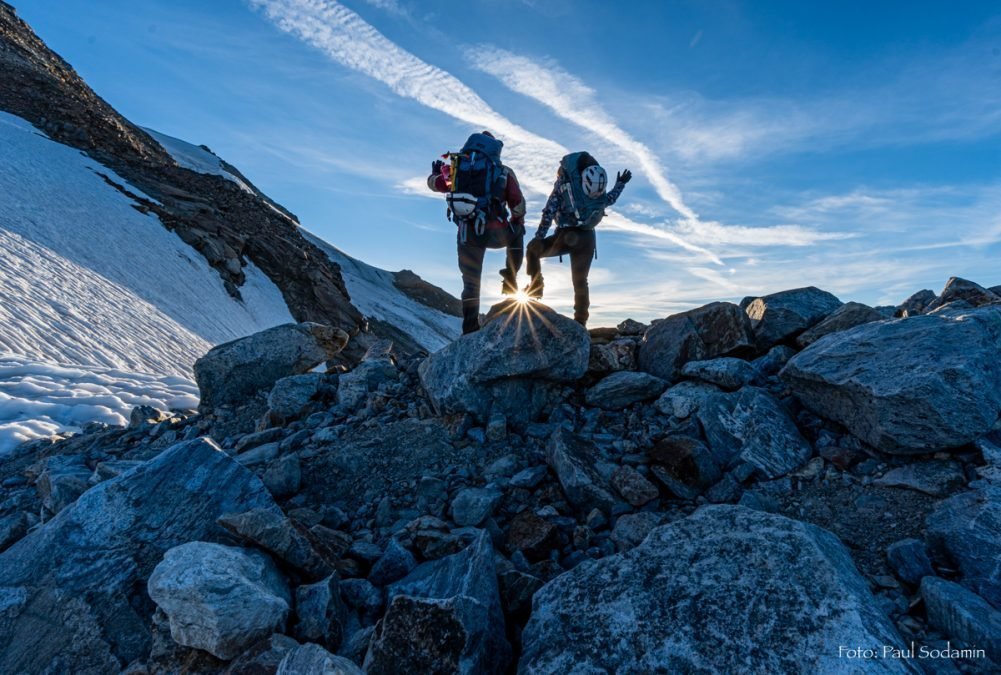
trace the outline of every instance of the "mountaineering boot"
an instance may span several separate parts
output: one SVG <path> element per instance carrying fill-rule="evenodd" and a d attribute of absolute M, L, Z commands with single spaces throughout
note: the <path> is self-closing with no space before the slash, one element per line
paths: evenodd
<path fill-rule="evenodd" d="M 517 289 L 515 277 L 507 268 L 500 270 L 502 278 L 502 295 L 507 296 L 514 295 L 517 293 Z"/>
<path fill-rule="evenodd" d="M 529 285 L 525 289 L 525 293 L 530 297 L 536 299 L 541 299 L 543 296 L 543 291 L 544 287 L 542 275 L 535 275 L 532 279 Z"/>

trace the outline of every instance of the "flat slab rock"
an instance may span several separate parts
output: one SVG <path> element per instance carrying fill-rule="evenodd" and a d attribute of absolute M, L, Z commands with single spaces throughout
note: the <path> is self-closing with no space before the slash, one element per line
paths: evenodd
<path fill-rule="evenodd" d="M 842 673 L 850 670 L 838 652 L 838 645 L 904 645 L 855 568 L 846 549 L 833 534 L 809 524 L 737 506 L 706 506 L 688 518 L 654 529 L 640 546 L 621 554 L 575 568 L 551 581 L 535 595 L 532 615 L 524 632 L 520 674 L 691 672 L 735 673 L 748 672 Z M 908 661 L 887 659 L 866 662 L 866 672 L 919 673 Z"/>
<path fill-rule="evenodd" d="M 127 473 L 93 487 L 44 526 L 28 534 L 0 556 L 0 645 L 10 645 L 0 650 L 0 672 L 59 672 L 98 673 L 117 672 L 149 651 L 152 602 L 134 603 L 135 593 L 143 593 L 147 579 L 168 549 L 191 540 L 220 540 L 227 535 L 215 522 L 222 513 L 260 508 L 280 511 L 260 480 L 207 439 L 181 442 Z"/>
<path fill-rule="evenodd" d="M 988 432 L 1001 413 L 1001 314 L 1001 305 L 960 312 L 948 312 L 866 324 L 819 340 L 791 359 L 780 375 L 804 405 L 821 417 L 840 423 L 861 440 L 885 452 L 896 454 L 924 453 L 963 446 Z"/>
<path fill-rule="evenodd" d="M 931 460 L 918 462 L 889 470 L 881 477 L 875 480 L 874 484 L 883 486 L 910 489 L 933 496 L 948 496 L 964 486 L 967 481 L 961 465 L 957 462 L 949 460 Z"/>

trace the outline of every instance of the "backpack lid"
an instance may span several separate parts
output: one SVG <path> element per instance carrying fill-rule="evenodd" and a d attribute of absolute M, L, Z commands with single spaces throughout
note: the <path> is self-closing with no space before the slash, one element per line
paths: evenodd
<path fill-rule="evenodd" d="M 472 152 L 482 153 L 491 159 L 495 164 L 499 164 L 501 153 L 503 146 L 503 142 L 484 133 L 474 133 L 468 138 L 461 151 L 462 155 Z"/>

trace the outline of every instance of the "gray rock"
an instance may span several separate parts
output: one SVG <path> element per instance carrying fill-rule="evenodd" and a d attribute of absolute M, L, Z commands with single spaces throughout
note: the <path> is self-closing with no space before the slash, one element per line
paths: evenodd
<path fill-rule="evenodd" d="M 975 594 L 958 584 L 932 576 L 927 576 L 921 581 L 920 592 L 925 604 L 929 623 L 949 637 L 960 639 L 970 648 L 984 649 L 988 657 L 1001 666 L 1001 613 Z"/>
<path fill-rule="evenodd" d="M 280 458 L 269 464 L 262 476 L 262 480 L 270 492 L 277 497 L 284 497 L 292 495 L 299 491 L 301 480 L 301 468 L 299 458 L 294 453 Z"/>
<path fill-rule="evenodd" d="M 722 356 L 738 356 L 750 353 L 753 346 L 753 337 L 749 320 L 746 315 L 738 306 L 731 303 L 717 302 L 699 308 L 671 316 L 653 323 L 645 333 L 639 347 L 638 360 L 640 369 L 670 382 L 677 381 L 683 365 L 689 361 L 710 359 Z"/>
<path fill-rule="evenodd" d="M 796 340 L 798 347 L 806 347 L 829 334 L 842 331 L 871 322 L 883 320 L 885 317 L 876 310 L 864 304 L 853 302 L 848 302 L 837 309 L 817 324 L 800 335 Z"/>
<path fill-rule="evenodd" d="M 664 519 L 661 514 L 649 512 L 638 512 L 640 513 L 622 515 L 617 519 L 610 536 L 612 541 L 616 544 L 619 551 L 627 551 L 639 545 L 649 534 L 652 530 L 662 524 Z"/>
<path fill-rule="evenodd" d="M 627 370 L 635 370 L 636 364 L 637 342 L 632 339 L 618 339 L 608 343 L 600 344 L 592 343 L 589 357 L 588 372 L 602 374 Z"/>
<path fill-rule="evenodd" d="M 507 418 L 501 413 L 493 413 L 490 417 L 485 430 L 485 438 L 487 442 L 500 442 L 506 439 L 507 435 Z"/>
<path fill-rule="evenodd" d="M 514 316 L 507 314 L 489 322 L 479 331 L 463 336 L 427 358 L 418 369 L 422 384 L 438 413 L 468 412 L 484 422 L 492 411 L 504 413 L 510 421 L 529 422 L 542 410 L 551 395 L 549 383 L 574 382 L 586 373 L 591 340 L 586 330 L 575 322 L 538 303 L 533 303 L 522 313 Z"/>
<path fill-rule="evenodd" d="M 265 430 L 244 435 L 234 444 L 233 449 L 234 453 L 239 454 L 251 449 L 262 445 L 281 441 L 286 431 L 281 428 L 271 428 Z"/>
<path fill-rule="evenodd" d="M 274 673 L 287 653 L 300 645 L 297 641 L 280 633 L 276 633 L 253 645 L 230 663 L 224 672 L 224 675 L 264 675 Z M 165 627 L 168 622 L 164 619 Z M 169 633 L 169 626 L 165 630 Z M 187 662 L 182 668 L 188 666 Z M 131 672 L 126 669 L 125 673 Z"/>
<path fill-rule="evenodd" d="M 214 520 L 224 512 L 260 508 L 279 509 L 259 479 L 205 438 L 177 444 L 130 472 L 93 487 L 49 522 L 30 533 L 0 555 L 0 604 L 3 608 L 0 632 L 0 672 L 116 672 L 147 653 L 150 647 L 150 606 L 130 601 L 138 588 L 142 588 L 166 550 L 193 539 L 212 540 L 226 536 Z"/>
<path fill-rule="evenodd" d="M 255 334 L 216 346 L 194 364 L 194 373 L 201 395 L 200 408 L 211 409 L 227 403 L 242 403 L 262 389 L 271 389 L 279 379 L 296 374 L 301 374 L 332 358 L 344 348 L 348 341 L 348 335 L 340 329 L 313 323 L 279 325 Z"/>
<path fill-rule="evenodd" d="M 532 562 L 548 559 L 552 550 L 559 547 L 560 540 L 558 530 L 553 523 L 537 514 L 530 509 L 526 509 L 513 518 L 508 529 L 506 541 L 508 550 L 512 552 L 520 552 L 528 560 Z"/>
<path fill-rule="evenodd" d="M 659 497 L 658 488 L 635 469 L 628 465 L 622 465 L 615 470 L 611 477 L 611 483 L 627 502 L 635 507 L 640 507 Z"/>
<path fill-rule="evenodd" d="M 287 584 L 275 565 L 265 554 L 249 549 L 235 548 L 207 542 L 189 542 L 169 550 L 150 576 L 147 586 L 150 597 L 169 618 L 171 635 L 178 644 L 203 650 L 225 660 L 234 658 L 251 645 L 277 631 L 282 631 L 291 606 L 291 597 Z"/>
<path fill-rule="evenodd" d="M 340 376 L 338 386 L 338 404 L 346 410 L 352 411 L 363 405 L 367 400 L 370 393 L 376 391 L 382 386 L 397 380 L 399 376 L 399 372 L 390 354 L 379 353 L 374 355 L 369 355 L 351 371 Z"/>
<path fill-rule="evenodd" d="M 607 482 L 594 468 L 596 460 L 596 448 L 565 429 L 557 429 L 550 438 L 546 448 L 546 461 L 557 477 L 569 501 L 585 512 L 594 508 L 609 511 L 615 500 L 609 491 Z"/>
<path fill-rule="evenodd" d="M 715 394 L 701 405 L 697 414 L 706 436 L 708 445 L 718 466 L 727 468 L 743 461 L 754 466 L 767 478 L 777 478 L 803 465 L 811 457 L 812 449 L 802 436 L 784 408 L 765 390 L 753 387 L 746 387 L 738 392 Z"/>
<path fill-rule="evenodd" d="M 680 499 L 693 499 L 705 489 L 719 481 L 722 474 L 710 450 L 700 439 L 684 435 L 670 435 L 657 442 L 647 453 L 652 462 L 651 473 L 673 494 Z"/>
<path fill-rule="evenodd" d="M 487 488 L 466 488 L 459 491 L 451 505 L 452 518 L 458 526 L 478 526 L 491 515 L 499 502 L 502 495 L 498 490 Z"/>
<path fill-rule="evenodd" d="M 548 467 L 545 465 L 539 465 L 522 470 L 513 476 L 509 483 L 511 487 L 532 489 L 538 486 L 545 477 L 548 472 Z"/>
<path fill-rule="evenodd" d="M 804 288 L 789 290 L 757 298 L 746 309 L 754 333 L 757 346 L 762 351 L 796 336 L 817 324 L 830 315 L 842 305 L 841 301 L 832 294 L 812 286 Z"/>
<path fill-rule="evenodd" d="M 716 386 L 701 382 L 691 381 L 683 381 L 667 389 L 654 404 L 655 408 L 663 414 L 673 416 L 682 419 L 687 419 L 697 411 L 702 402 L 720 391 Z"/>
<path fill-rule="evenodd" d="M 227 530 L 249 543 L 259 546 L 314 579 L 323 579 L 331 573 L 330 567 L 315 551 L 307 538 L 297 530 L 295 524 L 279 510 L 261 508 L 239 513 L 229 513 L 221 515 L 218 519 L 218 523 Z"/>
<path fill-rule="evenodd" d="M 936 300 L 936 294 L 931 289 L 925 289 L 914 294 L 902 303 L 897 309 L 896 315 L 899 317 L 907 317 L 916 316 L 924 313 L 929 306 Z"/>
<path fill-rule="evenodd" d="M 406 578 L 390 587 L 388 609 L 376 627 L 363 667 L 369 675 L 396 674 L 402 672 L 443 672 L 468 674 L 505 672 L 512 653 L 505 637 L 504 619 L 499 597 L 493 550 L 487 532 L 482 532 L 465 551 L 420 566 Z"/>
<path fill-rule="evenodd" d="M 403 578 L 413 570 L 418 564 L 412 554 L 395 539 L 390 539 L 386 549 L 374 564 L 368 578 L 370 582 L 376 586 L 384 586 Z"/>
<path fill-rule="evenodd" d="M 948 496 L 964 486 L 967 481 L 961 464 L 951 460 L 929 460 L 914 463 L 892 469 L 874 481 L 876 485 L 909 489 L 937 497 Z"/>
<path fill-rule="evenodd" d="M 141 405 L 133 408 L 130 413 L 128 429 L 135 429 L 146 426 L 152 426 L 169 418 L 168 414 L 151 406 L 145 405 Z"/>
<path fill-rule="evenodd" d="M 1001 345 L 1001 307 L 994 306 L 957 314 L 940 314 L 866 324 L 819 340 L 788 362 L 781 375 L 804 405 L 820 416 L 841 423 L 856 437 L 886 452 L 903 454 L 935 451 L 965 445 L 988 431 L 1001 413 L 1001 361 L 996 357 Z"/>
<path fill-rule="evenodd" d="M 888 546 L 886 552 L 888 561 L 898 578 L 911 585 L 918 585 L 923 577 L 935 575 L 923 542 L 912 538 L 898 541 Z"/>
<path fill-rule="evenodd" d="M 691 516 L 653 530 L 641 545 L 630 551 L 575 568 L 550 582 L 534 596 L 532 616 L 524 630 L 520 673 L 612 672 L 790 672 L 837 673 L 850 668 L 839 656 L 837 645 L 903 645 L 838 539 L 820 528 L 783 517 L 734 506 L 704 507 Z M 917 672 L 907 661 L 885 659 L 866 662 L 867 672 Z"/>
<path fill-rule="evenodd" d="M 940 503 L 926 519 L 927 536 L 933 545 L 944 549 L 962 572 L 962 584 L 981 596 L 996 608 L 1001 609 L 1001 487 L 990 485 L 981 489 L 956 495 Z"/>
<path fill-rule="evenodd" d="M 649 326 L 633 319 L 629 318 L 619 323 L 616 327 L 617 333 L 621 335 L 639 336 L 643 334 Z"/>
<path fill-rule="evenodd" d="M 656 398 L 662 394 L 667 387 L 668 383 L 662 379 L 646 373 L 633 371 L 621 371 L 609 375 L 587 390 L 585 397 L 587 404 L 609 410 L 620 410 L 632 404 Z"/>
<path fill-rule="evenodd" d="M 28 526 L 28 519 L 25 513 L 18 511 L 6 515 L 0 518 L 0 552 L 5 550 L 27 534 Z"/>
<path fill-rule="evenodd" d="M 326 579 L 312 584 L 300 585 L 295 592 L 295 612 L 297 619 L 293 632 L 302 641 L 319 643 L 332 650 L 337 650 L 343 640 L 347 618 L 347 609 L 341 597 L 339 582 L 337 575 L 332 575 Z"/>
<path fill-rule="evenodd" d="M 276 675 L 365 675 L 365 672 L 349 659 L 330 653 L 317 644 L 304 644 L 289 651 L 278 666 Z"/>
<path fill-rule="evenodd" d="M 735 390 L 749 384 L 759 376 L 758 370 L 745 360 L 729 357 L 722 357 L 709 360 L 688 362 L 680 371 L 683 376 L 697 379 L 720 387 L 726 390 Z"/>
<path fill-rule="evenodd" d="M 301 416 L 314 398 L 318 395 L 321 390 L 325 375 L 321 373 L 307 373 L 280 378 L 273 386 L 268 397 L 268 409 L 273 422 L 279 422 Z"/>
<path fill-rule="evenodd" d="M 73 502 L 87 490 L 91 487 L 90 479 L 92 472 L 86 464 L 84 457 L 77 455 L 53 455 L 44 460 L 44 468 L 39 476 L 37 483 L 37 488 L 44 507 L 51 513 L 56 514 Z"/>
<path fill-rule="evenodd" d="M 779 373 L 786 364 L 797 352 L 787 345 L 778 345 L 773 347 L 764 355 L 759 357 L 750 363 L 752 364 L 762 377 L 768 377 Z"/>
<path fill-rule="evenodd" d="M 384 592 L 365 579 L 345 579 L 340 582 L 342 597 L 347 605 L 357 611 L 364 625 L 374 624 L 376 620 L 382 613 L 385 603 Z"/>
<path fill-rule="evenodd" d="M 1001 303 L 1001 296 L 971 281 L 956 277 L 951 277 L 943 290 L 936 299 L 929 303 L 925 309 L 925 313 L 934 311 L 950 303 L 961 301 L 967 303 L 973 307 Z"/>
<path fill-rule="evenodd" d="M 245 466 L 250 467 L 269 462 L 277 458 L 280 452 L 280 442 L 272 442 L 256 446 L 235 456 L 236 461 Z"/>

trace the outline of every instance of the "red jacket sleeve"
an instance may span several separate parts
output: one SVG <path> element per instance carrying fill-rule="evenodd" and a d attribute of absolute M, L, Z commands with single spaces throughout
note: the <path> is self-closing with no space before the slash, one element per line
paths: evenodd
<path fill-rule="evenodd" d="M 505 194 L 505 200 L 511 212 L 511 223 L 515 225 L 523 225 L 526 212 L 526 203 L 518 181 L 513 171 L 508 168 L 508 175 Z"/>

